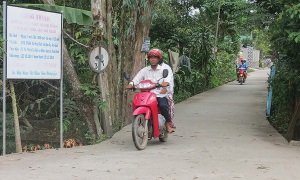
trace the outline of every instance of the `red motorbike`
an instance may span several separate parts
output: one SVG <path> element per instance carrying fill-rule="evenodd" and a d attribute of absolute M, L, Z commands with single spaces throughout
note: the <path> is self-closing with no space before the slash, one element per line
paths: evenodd
<path fill-rule="evenodd" d="M 143 80 L 138 84 L 133 86 L 133 90 L 137 89 L 141 91 L 135 95 L 132 103 L 133 113 L 132 132 L 132 136 L 135 147 L 139 150 L 144 150 L 149 140 L 158 138 L 162 142 L 166 142 L 168 137 L 168 133 L 165 124 L 165 120 L 163 116 L 159 114 L 158 102 L 157 101 L 156 94 L 149 91 L 162 86 L 159 83 L 148 80 Z M 167 77 L 168 73 L 168 69 L 163 69 L 163 77 L 160 79 Z M 127 74 L 125 74 L 125 78 L 128 80 L 129 78 Z"/>
<path fill-rule="evenodd" d="M 245 83 L 246 76 L 245 73 L 245 69 L 247 69 L 243 67 L 239 67 L 239 76 L 238 81 L 240 84 L 241 86 L 244 82 Z"/>

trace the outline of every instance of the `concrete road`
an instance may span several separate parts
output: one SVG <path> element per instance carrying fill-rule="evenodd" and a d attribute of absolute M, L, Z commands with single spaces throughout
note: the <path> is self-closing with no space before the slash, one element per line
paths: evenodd
<path fill-rule="evenodd" d="M 177 128 L 176 132 L 170 135 L 167 143 L 162 143 L 157 140 L 151 140 L 145 150 L 141 151 L 136 150 L 132 141 L 130 125 L 125 127 L 110 139 L 100 144 L 69 149 L 49 150 L 38 151 L 34 153 L 13 154 L 0 157 L 0 179 L 46 179 L 70 179 L 74 180 L 89 179 L 113 180 L 124 179 L 174 180 L 215 179 L 225 180 L 229 179 L 264 180 L 293 180 L 300 179 L 300 147 L 288 144 L 286 140 L 271 127 L 265 117 L 267 86 L 266 82 L 268 70 L 258 70 L 250 75 L 245 85 L 239 85 L 234 81 L 223 86 L 192 97 L 176 105 L 175 119 Z"/>

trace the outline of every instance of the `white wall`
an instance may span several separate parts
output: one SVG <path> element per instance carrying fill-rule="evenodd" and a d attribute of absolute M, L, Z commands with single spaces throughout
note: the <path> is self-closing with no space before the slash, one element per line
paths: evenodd
<path fill-rule="evenodd" d="M 249 48 L 241 48 L 240 58 L 241 56 L 242 58 L 247 60 L 246 62 L 250 67 L 255 68 L 259 68 L 259 63 L 260 51 L 255 49 L 252 50 L 252 56 L 253 57 L 249 56 L 250 50 L 251 52 L 251 47 L 247 47 Z"/>

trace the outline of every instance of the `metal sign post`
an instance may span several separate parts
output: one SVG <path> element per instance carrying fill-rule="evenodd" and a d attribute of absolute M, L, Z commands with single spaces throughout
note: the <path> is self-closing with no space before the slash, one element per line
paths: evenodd
<path fill-rule="evenodd" d="M 60 148 L 64 147 L 63 146 L 63 51 L 61 50 L 61 71 L 62 73 L 61 72 L 60 83 Z M 63 12 L 61 12 L 61 32 L 62 32 L 63 29 Z M 61 42 L 61 49 L 64 48 L 62 47 L 63 45 L 62 40 Z M 61 34 L 61 39 L 63 39 L 62 34 L 62 33 Z"/>
<path fill-rule="evenodd" d="M 3 80 L 2 84 L 3 88 L 3 155 L 7 154 L 6 153 L 6 54 L 7 53 L 3 52 Z M 6 15 L 6 1 L 3 1 L 3 41 L 3 48 L 6 50 Z"/>

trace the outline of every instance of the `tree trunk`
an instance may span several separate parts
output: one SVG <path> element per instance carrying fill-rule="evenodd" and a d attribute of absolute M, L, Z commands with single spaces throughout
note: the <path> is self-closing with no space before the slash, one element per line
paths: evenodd
<path fill-rule="evenodd" d="M 99 73 L 98 80 L 98 84 L 103 102 L 106 103 L 108 108 L 102 109 L 101 108 L 103 115 L 101 121 L 103 124 L 103 129 L 104 133 L 111 137 L 112 133 L 112 127 L 113 123 L 112 122 L 114 118 L 113 113 L 113 107 L 112 101 L 113 97 L 114 87 L 113 89 L 111 85 L 110 87 L 111 82 L 112 70 L 112 56 L 111 49 L 108 49 L 109 56 L 110 60 L 106 68 L 103 72 Z M 107 36 L 107 24 L 112 23 L 108 21 L 108 15 L 106 15 L 112 12 L 107 12 L 107 5 L 112 3 L 111 2 L 110 0 L 91 0 L 91 8 L 93 16 L 93 20 L 96 22 L 96 29 L 100 30 L 101 33 L 99 38 L 100 42 L 96 45 L 103 47 L 105 47 L 105 45 L 100 43 L 108 39 Z"/>
<path fill-rule="evenodd" d="M 15 136 L 16 152 L 17 153 L 23 152 L 22 151 L 21 138 L 20 134 L 19 119 L 18 113 L 17 109 L 16 96 L 14 88 L 14 85 L 12 81 L 9 81 L 11 94 L 12 101 L 12 105 L 14 118 L 14 122 Z"/>
<path fill-rule="evenodd" d="M 25 125 L 31 129 L 34 127 L 30 124 L 30 122 L 25 118 L 23 118 L 22 120 Z"/>
<path fill-rule="evenodd" d="M 132 69 L 131 74 L 132 79 L 138 72 L 140 70 L 144 67 L 145 67 L 146 61 L 146 53 L 142 52 L 141 51 L 142 46 L 144 37 L 148 37 L 149 35 L 151 20 L 151 12 L 153 7 L 154 1 L 155 0 L 148 0 L 148 5 L 146 9 L 142 8 L 139 12 L 135 11 L 131 12 L 134 14 L 136 25 L 134 34 L 135 34 L 133 41 L 135 43 L 131 45 L 133 45 L 133 62 L 131 63 L 132 62 L 127 63 L 127 66 L 131 66 Z M 132 119 L 132 104 L 131 104 L 134 94 L 135 93 L 128 93 L 126 97 L 125 102 L 124 102 L 126 110 L 125 114 L 126 124 L 131 123 Z M 143 23 L 141 19 L 143 17 L 146 19 Z"/>
<path fill-rule="evenodd" d="M 126 51 L 126 45 L 130 47 L 129 42 L 126 42 L 127 39 L 126 36 L 122 35 L 124 32 L 126 28 L 126 18 L 127 20 L 125 9 L 122 9 L 120 13 L 120 18 L 119 22 L 120 22 L 119 34 L 118 59 L 118 68 L 119 82 L 123 84 L 124 85 L 128 84 L 128 81 L 124 79 L 123 75 L 124 71 L 128 73 L 132 71 L 131 61 L 133 62 L 132 58 L 128 57 L 131 51 Z M 131 122 L 131 117 L 129 122 L 128 117 L 126 113 L 132 112 L 131 111 L 131 107 L 129 103 L 128 105 L 127 98 L 127 93 L 125 93 L 124 87 L 120 88 L 119 89 L 119 93 L 121 98 L 119 103 L 121 110 L 119 118 L 120 117 L 122 121 L 122 126 L 127 124 Z M 127 60 L 127 63 L 124 62 Z"/>
<path fill-rule="evenodd" d="M 288 141 L 292 140 L 294 138 L 294 134 L 295 128 L 297 124 L 297 122 L 300 116 L 300 98 L 298 97 L 297 96 L 295 106 L 293 114 L 289 123 L 288 130 L 285 136 Z"/>
<path fill-rule="evenodd" d="M 104 118 L 103 121 L 106 129 L 103 128 L 105 132 L 109 133 L 114 126 L 115 128 L 117 124 L 120 127 L 131 122 L 132 113 L 131 104 L 132 96 L 126 96 L 129 94 L 125 93 L 124 87 L 120 85 L 129 83 L 123 79 L 122 73 L 125 71 L 131 74 L 132 78 L 145 64 L 145 53 L 141 53 L 141 49 L 143 41 L 143 37 L 148 36 L 150 27 L 151 11 L 154 1 L 155 0 L 149 0 L 147 8 L 142 8 L 138 11 L 135 9 L 131 9 L 131 7 L 124 6 L 121 2 L 118 7 L 116 5 L 114 8 L 120 11 L 114 11 L 114 16 L 120 17 L 118 21 L 119 31 L 119 43 L 117 47 L 117 53 L 113 43 L 112 24 L 113 21 L 112 16 L 112 0 L 91 0 L 91 6 L 93 17 L 98 29 L 100 29 L 101 37 L 98 41 L 106 44 L 110 57 L 110 61 L 106 69 L 100 74 L 98 83 L 102 99 L 107 102 L 108 109 L 102 110 Z M 129 19 L 134 21 L 134 27 L 129 27 Z M 128 34 L 126 32 L 128 28 L 132 28 L 132 33 Z M 146 21 L 142 22 L 141 18 L 146 18 Z"/>
<path fill-rule="evenodd" d="M 150 25 L 151 21 L 151 12 L 154 2 L 154 0 L 149 0 L 148 3 L 148 5 L 146 9 L 141 9 L 141 11 L 137 13 L 136 18 L 136 26 L 135 35 L 136 33 L 135 40 L 135 45 L 133 58 L 134 60 L 133 69 L 131 75 L 136 75 L 139 70 L 145 66 L 145 58 L 146 54 L 140 51 L 143 43 L 143 37 L 145 37 L 149 36 Z M 143 17 L 145 17 L 147 23 L 143 23 L 141 19 Z"/>
<path fill-rule="evenodd" d="M 107 68 L 109 68 L 110 76 L 109 82 L 110 88 L 109 86 L 110 102 L 110 112 L 114 127 L 119 124 L 120 120 L 120 110 L 123 108 L 120 106 L 121 97 L 119 91 L 120 93 L 120 82 L 121 74 L 115 72 L 118 72 L 118 68 L 123 68 L 117 66 L 117 59 L 113 41 L 113 32 L 112 34 L 113 27 L 112 23 L 113 21 L 112 17 L 113 9 L 112 0 L 108 0 L 110 1 L 107 1 L 107 25 L 106 38 L 108 43 L 107 48 L 108 46 L 108 51 L 111 58 L 111 65 Z"/>

